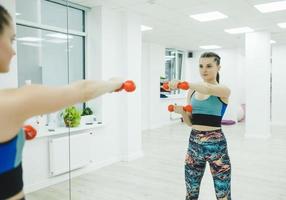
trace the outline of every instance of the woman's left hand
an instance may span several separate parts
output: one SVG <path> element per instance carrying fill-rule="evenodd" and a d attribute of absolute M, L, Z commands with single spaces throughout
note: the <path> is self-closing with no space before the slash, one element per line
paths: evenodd
<path fill-rule="evenodd" d="M 173 90 L 178 89 L 178 84 L 181 82 L 178 80 L 173 80 L 169 82 L 169 86 L 170 90 Z"/>

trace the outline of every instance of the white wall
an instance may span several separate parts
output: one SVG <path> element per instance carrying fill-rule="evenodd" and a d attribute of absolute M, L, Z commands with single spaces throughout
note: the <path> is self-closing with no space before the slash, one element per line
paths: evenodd
<path fill-rule="evenodd" d="M 284 45 L 274 45 L 272 49 L 272 121 L 273 125 L 281 125 L 286 126 L 286 108 L 285 104 L 286 100 L 286 77 L 285 79 L 286 71 L 286 61 L 285 57 L 286 53 L 286 46 Z"/>
<path fill-rule="evenodd" d="M 148 44 L 143 43 L 142 48 L 142 64 L 141 71 L 142 77 L 141 81 L 142 89 L 142 99 L 141 103 L 142 113 L 142 130 L 149 129 L 150 127 L 150 111 L 149 107 L 150 107 L 149 95 L 150 81 L 149 83 L 150 65 L 150 52 L 149 54 L 150 49 L 150 45 Z"/>
<path fill-rule="evenodd" d="M 92 68 L 90 71 L 89 78 L 94 79 L 108 79 L 114 76 L 120 76 L 126 79 L 131 79 L 135 81 L 137 88 L 135 92 L 130 94 L 123 92 L 104 96 L 99 103 L 102 108 L 102 120 L 108 125 L 99 133 L 100 141 L 107 141 L 98 145 L 98 151 L 102 151 L 102 158 L 107 159 L 120 156 L 125 160 L 133 159 L 142 155 L 141 126 L 141 107 L 137 105 L 141 105 L 141 77 L 140 73 L 141 67 L 141 44 L 140 17 L 131 13 L 124 13 L 103 7 L 98 7 L 93 10 L 94 14 L 101 21 L 97 24 L 92 24 L 93 20 L 89 18 L 91 29 L 95 30 L 88 35 L 96 35 L 94 42 L 90 42 L 90 45 L 97 44 L 94 49 L 97 54 L 93 57 L 89 56 L 90 63 L 94 61 L 97 65 L 88 66 Z M 96 103 L 94 107 L 99 107 Z M 96 58 L 99 61 L 96 63 Z"/>
<path fill-rule="evenodd" d="M 91 16 L 89 19 L 89 35 L 95 38 L 92 42 L 88 42 L 90 50 L 88 48 L 89 62 L 94 61 L 96 65 L 88 65 L 89 70 L 94 73 L 88 75 L 90 79 L 108 79 L 113 76 L 118 75 L 122 62 L 121 58 L 123 54 L 120 48 L 123 44 L 122 41 L 121 14 L 104 7 L 97 7 L 90 12 Z M 120 122 L 115 113 L 119 113 L 119 107 L 120 95 L 109 94 L 98 99 L 102 103 L 93 107 L 101 107 L 102 121 L 107 125 L 102 129 L 100 129 L 95 136 L 95 146 L 96 146 L 94 158 L 96 162 L 108 162 L 108 160 L 116 158 L 120 155 L 120 145 L 119 141 L 121 128 L 120 127 Z M 92 18 L 92 16 L 96 16 L 96 18 Z M 93 29 L 96 32 L 92 32 Z M 95 47 L 91 46 L 95 45 Z"/>
<path fill-rule="evenodd" d="M 270 32 L 253 32 L 251 33 L 245 33 L 245 47 L 246 69 L 247 67 L 246 76 L 246 124 L 245 122 L 246 137 L 251 137 L 266 138 L 270 137 L 270 131 L 271 133 L 270 124 L 270 70 L 271 65 L 270 60 L 271 53 L 270 38 Z"/>
<path fill-rule="evenodd" d="M 126 161 L 134 159 L 139 156 L 143 156 L 142 145 L 142 137 L 141 132 L 142 128 L 141 113 L 141 101 L 142 97 L 141 82 L 141 69 L 142 45 L 141 22 L 141 17 L 131 12 L 125 12 L 122 19 L 123 23 L 123 45 L 120 50 L 123 51 L 123 61 L 121 76 L 126 78 L 134 80 L 137 85 L 137 88 L 135 92 L 131 94 L 123 93 L 122 95 L 123 97 L 119 103 L 119 107 L 120 109 L 117 115 L 118 119 L 122 120 L 121 125 L 125 125 L 124 130 L 122 130 L 123 134 L 120 135 L 121 139 L 121 152 L 123 157 L 122 159 Z"/>
<path fill-rule="evenodd" d="M 142 130 L 156 128 L 173 122 L 170 119 L 170 114 L 167 109 L 168 105 L 176 103 L 179 105 L 186 105 L 186 98 L 174 99 L 160 99 L 160 76 L 165 76 L 165 47 L 157 44 L 147 43 L 143 43 L 142 52 L 142 71 L 141 69 L 142 76 Z"/>

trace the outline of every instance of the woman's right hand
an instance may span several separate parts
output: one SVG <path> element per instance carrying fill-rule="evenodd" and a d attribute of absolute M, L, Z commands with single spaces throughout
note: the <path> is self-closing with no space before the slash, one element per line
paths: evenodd
<path fill-rule="evenodd" d="M 113 92 L 120 89 L 122 86 L 124 82 L 123 78 L 119 77 L 113 77 L 108 80 L 111 81 L 114 85 L 114 87 L 112 91 Z"/>

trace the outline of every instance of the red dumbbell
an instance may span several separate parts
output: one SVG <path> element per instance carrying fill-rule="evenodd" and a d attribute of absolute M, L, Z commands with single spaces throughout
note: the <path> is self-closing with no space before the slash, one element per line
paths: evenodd
<path fill-rule="evenodd" d="M 171 112 L 175 111 L 174 110 L 174 105 L 169 105 L 168 107 L 168 111 Z"/>
<path fill-rule="evenodd" d="M 118 92 L 124 89 L 126 92 L 131 92 L 135 91 L 136 87 L 135 83 L 131 80 L 126 80 L 128 81 L 125 81 L 119 89 L 115 90 L 115 92 Z"/>
<path fill-rule="evenodd" d="M 187 106 L 183 106 L 183 110 L 186 112 L 192 112 L 192 106 L 190 105 L 185 105 Z M 174 105 L 169 105 L 168 107 L 168 111 L 171 112 L 175 111 L 174 110 Z"/>
<path fill-rule="evenodd" d="M 37 130 L 33 127 L 30 125 L 26 125 L 23 127 L 25 134 L 26 141 L 27 140 L 31 140 L 35 138 L 37 134 Z"/>
<path fill-rule="evenodd" d="M 179 89 L 188 90 L 189 88 L 189 83 L 185 81 L 181 82 L 179 82 L 177 86 Z"/>
<path fill-rule="evenodd" d="M 169 91 L 170 90 L 169 86 L 169 82 L 167 82 L 163 83 L 163 86 L 162 86 L 164 90 Z"/>
<path fill-rule="evenodd" d="M 181 82 L 179 82 L 177 86 L 178 89 L 188 90 L 189 88 L 189 83 L 185 81 Z M 164 85 L 162 86 L 164 90 L 169 91 L 170 90 L 169 83 L 170 82 L 166 82 L 162 84 Z"/>
<path fill-rule="evenodd" d="M 192 106 L 191 105 L 187 105 L 183 107 L 183 110 L 186 112 L 192 112 Z"/>

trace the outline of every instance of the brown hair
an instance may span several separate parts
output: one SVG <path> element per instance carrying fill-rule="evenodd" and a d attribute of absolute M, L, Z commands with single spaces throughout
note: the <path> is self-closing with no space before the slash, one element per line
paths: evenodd
<path fill-rule="evenodd" d="M 213 57 L 215 62 L 216 62 L 218 66 L 220 65 L 220 61 L 221 59 L 219 55 L 213 52 L 206 52 L 202 54 L 200 58 L 209 58 Z M 219 73 L 217 73 L 216 80 L 219 84 Z"/>
<path fill-rule="evenodd" d="M 3 33 L 5 26 L 9 26 L 11 22 L 12 18 L 8 11 L 1 5 L 0 6 L 0 36 Z"/>

